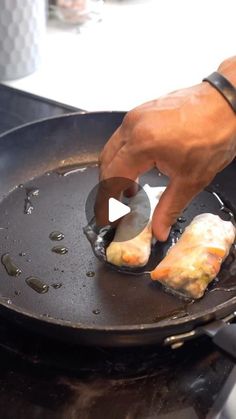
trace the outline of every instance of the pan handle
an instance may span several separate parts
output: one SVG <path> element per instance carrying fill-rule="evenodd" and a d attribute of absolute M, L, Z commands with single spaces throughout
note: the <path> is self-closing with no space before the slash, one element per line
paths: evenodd
<path fill-rule="evenodd" d="M 165 338 L 164 343 L 165 346 L 171 346 L 172 350 L 180 347 L 187 341 L 199 336 L 206 335 L 212 339 L 213 343 L 236 359 L 236 323 L 231 323 L 236 317 L 236 311 L 235 311 L 229 315 L 221 320 L 216 320 L 199 327 L 188 332 L 177 335 L 173 335 Z"/>
<path fill-rule="evenodd" d="M 236 358 L 236 325 L 235 323 L 231 324 L 227 324 L 223 321 L 219 320 L 220 321 L 215 321 L 201 328 L 203 333 L 211 337 L 214 344 L 215 344 L 229 354 L 235 358 Z"/>

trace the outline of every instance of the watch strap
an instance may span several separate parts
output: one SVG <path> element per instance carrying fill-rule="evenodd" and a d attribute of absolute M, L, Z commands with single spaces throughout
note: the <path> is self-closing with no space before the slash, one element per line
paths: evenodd
<path fill-rule="evenodd" d="M 206 77 L 202 80 L 205 81 L 211 84 L 211 86 L 215 88 L 225 99 L 231 107 L 236 114 L 236 89 L 231 83 L 228 79 L 218 72 L 213 72 L 212 74 L 207 77 Z"/>

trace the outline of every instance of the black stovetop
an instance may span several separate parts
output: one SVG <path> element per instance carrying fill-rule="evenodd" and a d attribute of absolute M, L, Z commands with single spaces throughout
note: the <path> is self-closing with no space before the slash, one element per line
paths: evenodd
<path fill-rule="evenodd" d="M 216 417 L 216 412 L 220 411 L 234 389 L 235 376 L 234 361 L 216 349 L 208 338 L 203 338 L 187 343 L 181 348 L 174 350 L 153 347 L 129 349 L 82 348 L 68 345 L 34 335 L 0 318 L 0 407 L 1 417 L 5 419 L 104 419 L 186 419 L 205 418 L 209 413 L 209 418 L 236 418 L 236 411 L 231 415 L 230 410 Z M 25 123 L 38 119 L 78 111 L 78 109 L 0 85 L 0 133 Z"/>

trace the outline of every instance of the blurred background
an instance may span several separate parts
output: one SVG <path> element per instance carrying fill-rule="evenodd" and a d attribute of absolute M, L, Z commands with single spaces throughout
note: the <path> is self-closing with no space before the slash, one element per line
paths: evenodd
<path fill-rule="evenodd" d="M 51 0 L 47 3 L 42 0 L 2 0 L 0 16 L 0 42 L 4 42 L 5 54 L 2 66 L 0 52 L 0 80 L 7 85 L 88 110 L 128 110 L 144 102 L 176 89 L 198 83 L 205 76 L 214 71 L 223 59 L 236 54 L 235 28 L 236 0 L 151 0 Z M 28 36 L 27 68 L 23 71 L 9 71 L 4 75 L 5 58 L 10 56 L 10 68 L 15 69 L 13 48 L 18 49 L 18 57 L 23 54 L 24 42 L 12 41 L 19 39 L 19 32 L 23 38 Z M 13 19 L 15 26 L 10 32 L 1 28 L 7 20 L 12 21 L 11 13 L 15 14 Z M 29 10 L 25 15 L 25 22 L 23 26 L 22 12 L 35 6 L 34 12 Z M 15 13 L 17 8 L 22 11 L 19 22 Z M 44 22 L 42 6 L 44 4 L 46 17 Z M 3 8 L 5 2 L 8 6 L 7 15 Z M 6 42 L 6 37 L 10 37 L 11 41 Z M 34 41 L 34 50 L 31 49 Z"/>

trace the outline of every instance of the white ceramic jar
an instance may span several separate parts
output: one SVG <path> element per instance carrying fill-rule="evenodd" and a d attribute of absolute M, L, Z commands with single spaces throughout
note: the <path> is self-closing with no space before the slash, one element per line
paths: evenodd
<path fill-rule="evenodd" d="M 45 0 L 0 0 L 0 81 L 7 80 L 11 80 L 25 76 L 35 71 L 41 60 L 43 45 L 43 41 L 46 24 L 46 4 Z"/>

